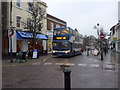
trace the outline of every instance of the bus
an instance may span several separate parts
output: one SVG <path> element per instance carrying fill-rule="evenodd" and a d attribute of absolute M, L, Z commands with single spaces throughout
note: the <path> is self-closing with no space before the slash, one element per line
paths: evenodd
<path fill-rule="evenodd" d="M 78 33 L 77 29 L 74 30 L 69 27 L 57 27 L 59 28 L 54 28 L 53 33 L 53 44 L 52 42 L 53 46 L 52 51 L 52 55 L 59 56 L 73 56 L 81 54 L 82 56 L 82 52 L 81 48 L 82 50 L 83 40 L 81 40 L 79 32 Z"/>

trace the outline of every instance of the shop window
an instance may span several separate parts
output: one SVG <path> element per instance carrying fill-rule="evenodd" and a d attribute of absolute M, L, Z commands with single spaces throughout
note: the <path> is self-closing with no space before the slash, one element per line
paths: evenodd
<path fill-rule="evenodd" d="M 22 40 L 17 40 L 17 51 L 18 53 L 21 49 Z"/>

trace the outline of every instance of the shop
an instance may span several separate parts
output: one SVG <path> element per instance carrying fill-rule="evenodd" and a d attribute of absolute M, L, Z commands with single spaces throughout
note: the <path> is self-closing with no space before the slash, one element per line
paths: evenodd
<path fill-rule="evenodd" d="M 41 55 L 42 54 L 43 54 L 47 52 L 47 46 L 46 48 L 47 44 L 48 43 L 46 43 L 48 38 L 43 34 L 37 34 L 36 40 L 35 41 L 33 46 L 32 43 L 32 38 L 31 37 L 32 33 L 20 31 L 16 31 L 17 40 L 16 44 L 17 42 L 16 51 L 17 52 L 21 51 L 19 50 L 25 51 L 30 50 L 31 51 L 35 49 L 38 49 Z"/>

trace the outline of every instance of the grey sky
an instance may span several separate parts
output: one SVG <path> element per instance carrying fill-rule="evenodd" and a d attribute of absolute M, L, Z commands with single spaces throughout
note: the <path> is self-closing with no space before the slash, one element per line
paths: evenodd
<path fill-rule="evenodd" d="M 101 27 L 103 27 L 106 32 L 109 32 L 109 30 L 113 25 L 117 24 L 118 20 L 118 0 L 87 0 L 41 0 L 47 3 L 48 9 L 47 7 L 47 12 L 52 15 L 66 21 L 68 26 L 69 26 L 74 29 L 77 28 L 80 33 L 84 35 L 97 35 L 96 30 L 92 28 L 97 24 L 95 23 L 99 23 Z"/>

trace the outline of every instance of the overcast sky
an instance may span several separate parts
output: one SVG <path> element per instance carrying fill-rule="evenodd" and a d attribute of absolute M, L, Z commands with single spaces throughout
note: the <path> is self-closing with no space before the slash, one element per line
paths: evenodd
<path fill-rule="evenodd" d="M 117 24 L 118 20 L 118 0 L 41 0 L 44 1 L 46 3 L 47 3 L 48 8 L 47 9 L 47 13 L 48 13 L 67 22 L 67 26 L 69 26 L 74 29 L 77 28 L 79 32 L 80 33 L 84 35 L 97 35 L 96 30 L 92 28 L 98 23 L 99 23 L 102 28 L 103 26 L 104 31 L 109 32 L 110 28 L 114 25 Z"/>

